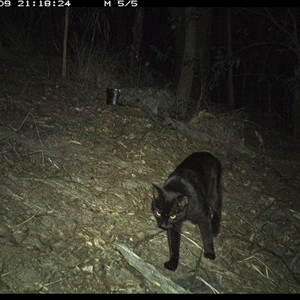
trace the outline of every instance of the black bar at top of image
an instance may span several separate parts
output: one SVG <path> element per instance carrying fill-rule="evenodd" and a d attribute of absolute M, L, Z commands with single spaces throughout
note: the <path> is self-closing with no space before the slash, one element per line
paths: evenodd
<path fill-rule="evenodd" d="M 174 1 L 152 0 L 106 0 L 94 1 L 87 4 L 87 2 L 83 2 L 82 0 L 77 0 L 79 1 L 72 1 L 72 6 L 74 7 L 78 7 L 82 6 L 87 7 L 106 7 L 110 5 L 112 7 L 121 7 L 119 8 L 128 7 L 180 7 L 209 6 L 209 2 L 205 1 L 197 2 L 197 5 L 195 5 L 194 1 L 190 1 L 192 0 L 186 1 L 186 0 L 178 2 Z"/>
<path fill-rule="evenodd" d="M 121 8 L 132 7 L 130 8 L 139 7 L 191 7 L 195 6 L 194 1 L 180 1 L 182 2 L 155 0 L 107 0 L 93 1 L 87 2 L 80 0 L 0 0 L 0 9 L 3 8 L 15 7 L 24 8 L 34 8 L 39 7 L 50 8 L 59 7 L 57 8 L 72 7 L 117 7 Z M 198 2 L 196 6 L 208 6 L 208 1 L 202 1 Z"/>

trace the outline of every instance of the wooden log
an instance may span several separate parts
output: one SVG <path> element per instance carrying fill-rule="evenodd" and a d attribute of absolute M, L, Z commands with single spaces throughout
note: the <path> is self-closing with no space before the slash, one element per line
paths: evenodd
<path fill-rule="evenodd" d="M 123 256 L 126 260 L 132 266 L 144 276 L 150 283 L 159 287 L 163 292 L 168 293 L 191 293 L 175 283 L 157 271 L 155 267 L 147 263 L 141 258 L 124 245 L 116 242 L 116 248 Z"/>

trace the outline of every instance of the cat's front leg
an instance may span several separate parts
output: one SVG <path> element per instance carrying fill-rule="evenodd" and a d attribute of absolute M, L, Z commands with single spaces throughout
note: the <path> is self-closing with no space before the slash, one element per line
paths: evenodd
<path fill-rule="evenodd" d="M 174 271 L 176 270 L 178 265 L 179 259 L 180 240 L 181 234 L 181 223 L 175 225 L 174 224 L 172 228 L 167 230 L 168 241 L 169 247 L 170 257 L 169 261 L 168 261 L 164 263 L 164 267 L 169 270 Z"/>

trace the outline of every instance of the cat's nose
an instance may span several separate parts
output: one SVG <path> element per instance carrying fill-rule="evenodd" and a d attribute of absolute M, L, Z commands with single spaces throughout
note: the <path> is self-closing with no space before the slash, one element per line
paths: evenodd
<path fill-rule="evenodd" d="M 158 224 L 159 227 L 164 230 L 170 229 L 171 227 L 167 222 L 163 222 L 163 223 Z"/>

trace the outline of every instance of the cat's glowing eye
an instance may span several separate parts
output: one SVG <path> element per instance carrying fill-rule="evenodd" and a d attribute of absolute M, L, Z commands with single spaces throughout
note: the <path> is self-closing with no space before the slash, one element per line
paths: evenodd
<path fill-rule="evenodd" d="M 176 218 L 176 215 L 172 215 L 171 214 L 170 219 L 172 219 L 172 220 Z"/>
<path fill-rule="evenodd" d="M 161 215 L 158 211 L 155 211 L 155 215 L 158 217 L 162 216 Z"/>

